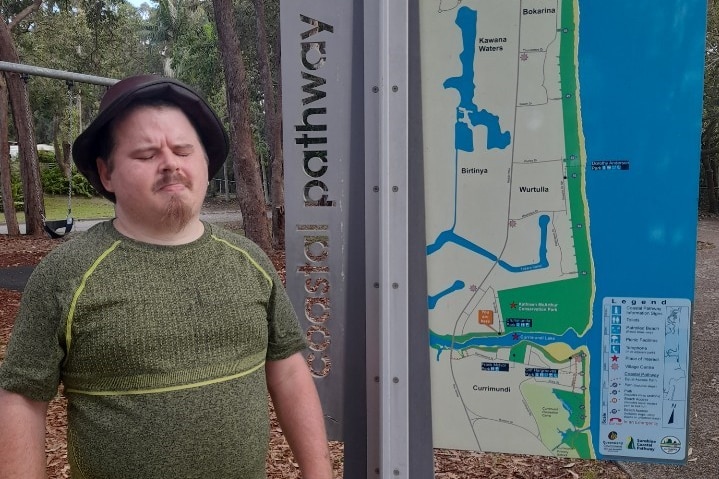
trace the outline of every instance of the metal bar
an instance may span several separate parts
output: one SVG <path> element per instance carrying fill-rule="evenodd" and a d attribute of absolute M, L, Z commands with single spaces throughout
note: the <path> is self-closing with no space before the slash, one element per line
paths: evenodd
<path fill-rule="evenodd" d="M 380 476 L 380 357 L 381 353 L 379 344 L 380 332 L 380 295 L 379 220 L 379 170 L 379 132 L 377 119 L 379 118 L 379 93 L 380 77 L 378 57 L 380 49 L 379 40 L 379 4 L 375 0 L 363 1 L 364 15 L 364 104 L 365 126 L 365 227 L 366 309 L 366 357 L 366 388 L 367 444 L 366 478 L 371 479 Z"/>
<path fill-rule="evenodd" d="M 380 476 L 384 479 L 409 477 L 409 426 L 408 271 L 407 257 L 408 239 L 408 13 L 407 0 L 381 0 L 379 9 L 380 69 L 379 101 L 380 225 L 380 403 Z"/>
<path fill-rule="evenodd" d="M 120 80 L 110 78 L 102 77 L 71 72 L 9 62 L 0 61 L 0 70 L 36 76 L 40 76 L 70 81 L 107 86 L 112 86 Z"/>
<path fill-rule="evenodd" d="M 408 222 L 408 297 L 413 299 L 408 302 L 409 394 L 412 406 L 409 410 L 409 476 L 413 479 L 434 479 L 430 370 L 429 335 L 427 294 L 427 261 L 426 248 L 424 180 L 424 160 L 422 110 L 419 15 L 421 2 L 427 0 L 409 0 L 408 27 L 408 81 L 408 177 L 408 204 L 412 214 L 412 220 Z"/>

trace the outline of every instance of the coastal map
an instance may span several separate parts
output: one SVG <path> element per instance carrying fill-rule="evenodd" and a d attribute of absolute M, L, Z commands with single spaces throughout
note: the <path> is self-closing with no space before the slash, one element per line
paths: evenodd
<path fill-rule="evenodd" d="M 701 117 L 705 3 L 693 0 L 686 8 L 686 28 L 678 32 L 670 9 L 656 9 L 651 2 L 560 0 L 436 0 L 420 2 L 421 78 L 427 280 L 433 442 L 435 447 L 588 459 L 627 459 L 676 463 L 686 462 L 688 452 L 690 345 L 696 243 L 698 166 L 684 160 L 698 157 Z M 607 44 L 607 25 L 611 23 L 613 45 L 631 49 L 633 54 L 620 55 Z"/>
<path fill-rule="evenodd" d="M 422 32 L 438 41 L 422 42 L 422 58 L 433 58 L 434 67 L 422 70 L 423 102 L 441 105 L 424 117 L 425 141 L 426 212 L 428 218 L 427 247 L 431 361 L 434 405 L 458 403 L 463 407 L 434 407 L 443 418 L 433 421 L 437 446 L 573 457 L 593 457 L 589 419 L 589 366 L 593 358 L 580 339 L 592 325 L 593 276 L 584 182 L 583 148 L 577 86 L 577 6 L 573 0 L 448 2 L 422 2 Z"/>

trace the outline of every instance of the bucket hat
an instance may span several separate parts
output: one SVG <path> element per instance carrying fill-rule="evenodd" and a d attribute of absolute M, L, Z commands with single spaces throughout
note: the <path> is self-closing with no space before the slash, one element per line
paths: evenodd
<path fill-rule="evenodd" d="M 98 115 L 77 138 L 73 144 L 72 151 L 74 161 L 80 171 L 100 194 L 115 202 L 115 195 L 104 188 L 100 179 L 96 164 L 101 148 L 100 142 L 105 136 L 100 134 L 107 125 L 121 114 L 136 100 L 165 100 L 175 104 L 184 112 L 197 131 L 208 158 L 208 178 L 212 178 L 224 162 L 229 150 L 229 142 L 227 134 L 220 120 L 212 109 L 198 93 L 178 80 L 155 75 L 138 75 L 126 78 L 111 86 L 102 98 Z"/>

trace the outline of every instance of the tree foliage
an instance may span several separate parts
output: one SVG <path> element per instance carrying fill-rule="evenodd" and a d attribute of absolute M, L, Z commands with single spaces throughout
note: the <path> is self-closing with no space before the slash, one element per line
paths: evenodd
<path fill-rule="evenodd" d="M 157 9 L 152 12 L 150 18 L 151 38 L 162 57 L 164 64 L 164 74 L 173 76 L 191 85 L 201 92 L 222 118 L 227 118 L 225 96 L 224 79 L 218 44 L 217 30 L 212 19 L 212 6 L 210 2 L 200 2 L 196 0 L 159 0 Z"/>
<path fill-rule="evenodd" d="M 30 35 L 18 35 L 16 40 L 22 61 L 27 64 L 105 77 L 116 78 L 143 72 L 160 72 L 161 63 L 149 44 L 146 22 L 139 11 L 122 0 L 74 0 L 45 5 L 34 17 Z M 32 77 L 31 88 L 32 107 L 35 112 L 39 141 L 52 143 L 54 132 L 50 127 L 59 118 L 66 118 L 68 104 L 67 85 L 62 80 L 39 77 Z M 83 119 L 93 118 L 105 88 L 86 84 L 77 84 L 74 89 L 82 95 Z"/>

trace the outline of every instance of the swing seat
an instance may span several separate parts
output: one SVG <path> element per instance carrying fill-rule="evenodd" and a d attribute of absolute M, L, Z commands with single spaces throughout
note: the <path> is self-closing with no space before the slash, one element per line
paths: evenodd
<path fill-rule="evenodd" d="M 44 228 L 51 238 L 56 239 L 61 238 L 67 234 L 72 230 L 73 224 L 74 222 L 72 217 L 69 217 L 65 220 L 45 221 Z"/>

